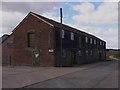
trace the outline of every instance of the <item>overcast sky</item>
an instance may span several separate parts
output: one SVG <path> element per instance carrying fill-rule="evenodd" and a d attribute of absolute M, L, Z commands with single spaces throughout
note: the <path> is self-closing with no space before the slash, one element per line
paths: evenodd
<path fill-rule="evenodd" d="M 4 34 L 10 34 L 12 31 L 27 14 L 31 11 L 44 16 L 50 18 L 59 22 L 59 8 L 62 7 L 63 9 L 63 22 L 66 24 L 84 31 L 94 35 L 106 41 L 107 43 L 107 48 L 118 48 L 118 3 L 116 2 L 43 2 L 45 3 L 41 2 L 2 2 L 2 9 L 0 9 L 0 13 L 2 16 L 2 25 L 0 25 L 0 29 L 3 31 L 0 34 L 0 36 Z"/>

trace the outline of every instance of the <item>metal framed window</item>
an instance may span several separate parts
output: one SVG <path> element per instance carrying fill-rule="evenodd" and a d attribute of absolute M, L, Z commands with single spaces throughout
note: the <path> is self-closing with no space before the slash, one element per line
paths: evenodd
<path fill-rule="evenodd" d="M 78 51 L 79 56 L 82 56 L 81 50 Z"/>
<path fill-rule="evenodd" d="M 88 55 L 88 50 L 86 50 L 86 55 Z"/>
<path fill-rule="evenodd" d="M 105 43 L 103 41 L 103 46 L 105 46 Z"/>
<path fill-rule="evenodd" d="M 62 30 L 61 36 L 63 39 L 65 35 L 65 31 L 63 30 Z"/>
<path fill-rule="evenodd" d="M 74 34 L 75 33 L 71 32 L 71 40 L 74 40 Z"/>
<path fill-rule="evenodd" d="M 92 45 L 92 38 L 90 38 L 90 42 Z"/>
<path fill-rule="evenodd" d="M 90 55 L 93 55 L 93 53 L 91 49 Z"/>
<path fill-rule="evenodd" d="M 102 41 L 100 41 L 100 45 L 102 45 Z"/>
<path fill-rule="evenodd" d="M 88 43 L 88 37 L 85 37 L 85 42 Z"/>
<path fill-rule="evenodd" d="M 94 38 L 94 44 L 96 44 L 96 40 Z"/>
<path fill-rule="evenodd" d="M 62 57 L 64 57 L 65 59 L 66 55 L 66 50 L 62 50 Z"/>
<path fill-rule="evenodd" d="M 79 46 L 81 49 L 82 44 L 81 46 L 82 43 L 82 40 L 80 35 L 79 37 Z"/>
<path fill-rule="evenodd" d="M 28 40 L 28 44 L 27 42 L 28 47 L 33 48 L 35 47 L 35 33 L 33 32 L 30 33 L 29 32 L 27 36 Z"/>

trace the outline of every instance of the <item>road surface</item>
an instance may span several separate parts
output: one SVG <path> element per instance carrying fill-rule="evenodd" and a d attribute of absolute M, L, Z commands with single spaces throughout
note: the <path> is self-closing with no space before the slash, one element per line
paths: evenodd
<path fill-rule="evenodd" d="M 79 70 L 75 72 L 67 74 L 64 75 L 59 77 L 47 80 L 34 84 L 24 87 L 25 88 L 118 88 L 118 61 L 105 61 L 107 62 L 103 62 L 96 65 L 96 66 L 85 69 L 79 71 Z"/>

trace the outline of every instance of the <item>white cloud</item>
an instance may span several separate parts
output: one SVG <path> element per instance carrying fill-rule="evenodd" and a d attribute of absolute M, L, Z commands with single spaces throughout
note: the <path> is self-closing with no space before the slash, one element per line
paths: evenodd
<path fill-rule="evenodd" d="M 104 0 L 104 2 L 119 2 L 119 0 Z"/>
<path fill-rule="evenodd" d="M 50 12 L 46 12 L 42 14 L 44 16 L 55 21 L 59 21 L 59 16 L 56 16 L 55 13 Z"/>
<path fill-rule="evenodd" d="M 99 37 L 106 41 L 107 41 L 107 48 L 117 48 L 118 46 L 118 39 L 117 28 L 112 28 L 112 27 L 107 28 L 107 29 L 98 25 L 105 25 L 104 24 L 110 25 L 116 23 L 117 23 L 117 3 L 104 3 L 101 5 L 96 9 L 95 10 L 95 6 L 91 3 L 82 3 L 82 4 L 74 6 L 71 6 L 74 8 L 72 9 L 76 11 L 80 14 L 73 16 L 73 20 L 71 25 L 69 25 L 79 29 L 81 28 L 84 31 Z M 57 9 L 58 6 L 50 4 L 48 5 L 52 5 L 52 7 L 50 6 L 44 9 L 44 8 L 38 9 L 41 7 L 35 6 L 32 4 L 30 4 L 28 5 L 33 7 L 27 7 L 24 4 L 22 8 L 21 7 L 21 6 L 18 8 L 19 10 L 13 8 L 16 6 L 14 6 L 10 8 L 4 9 L 4 11 L 0 11 L 0 15 L 2 12 L 3 18 L 3 25 L 0 26 L 0 30 L 2 27 L 3 33 L 10 33 L 19 22 L 26 16 L 25 13 L 27 14 L 29 11 L 27 10 L 33 11 L 54 20 L 59 21 L 59 16 L 55 14 L 57 13 L 51 12 L 50 13 L 51 9 Z M 47 5 L 45 4 L 41 6 L 44 7 Z M 26 8 L 26 12 L 25 9 L 23 9 L 24 8 Z M 89 24 L 93 24 L 92 26 Z M 95 26 L 97 25 L 99 26 L 97 27 Z M 88 25 L 85 26 L 85 24 L 86 24 Z M 22 10 L 24 11 L 20 11 Z M 0 34 L 1 36 L 1 32 Z M 84 23 L 84 26 L 83 24 Z"/>
<path fill-rule="evenodd" d="M 78 12 L 80 13 L 78 14 L 73 16 L 73 20 L 78 23 L 93 24 L 97 25 L 102 24 L 110 24 L 117 23 L 118 17 L 118 3 L 112 2 L 105 2 L 107 3 L 102 3 L 102 5 L 100 5 L 96 10 L 93 4 L 91 3 L 83 3 L 79 5 L 73 6 L 73 10 L 77 11 Z"/>
<path fill-rule="evenodd" d="M 56 0 L 58 1 L 54 0 L 2 0 L 2 2 L 62 2 L 63 1 L 64 2 L 68 0 Z"/>
<path fill-rule="evenodd" d="M 8 34 L 12 32 L 16 25 L 24 18 L 25 14 L 23 14 L 19 12 L 12 12 L 0 11 L 0 13 L 2 16 L 2 24 L 0 25 L 0 29 L 3 31 L 0 33 L 0 37 L 1 35 L 7 33 L 5 34 L 9 33 Z"/>
<path fill-rule="evenodd" d="M 81 13 L 82 14 L 88 14 L 93 12 L 94 10 L 94 5 L 90 3 L 82 3 L 84 4 L 74 6 L 73 9 L 74 10 L 75 10 Z"/>
<path fill-rule="evenodd" d="M 103 34 L 107 36 L 118 36 L 118 29 L 116 28 L 111 28 L 109 29 L 104 31 Z"/>
<path fill-rule="evenodd" d="M 6 34 L 9 33 L 7 34 L 11 33 L 11 32 L 16 26 L 17 25 L 18 25 L 21 20 L 31 11 L 36 12 L 34 13 L 39 13 L 40 15 L 44 14 L 42 15 L 46 15 L 46 16 L 56 20 L 57 19 L 58 19 L 55 15 L 54 17 L 52 13 L 48 13 L 53 9 L 57 9 L 55 8 L 60 7 L 61 4 L 60 3 L 52 2 L 3 2 L 2 5 L 2 11 L 0 8 L 0 16 L 2 19 L 2 25 L 1 23 L 0 28 L 2 32 L 0 32 L 0 36 L 6 33 Z"/>
<path fill-rule="evenodd" d="M 66 0 L 2 0 L 0 1 L 7 2 L 119 2 L 119 0 L 68 0 L 70 1 Z"/>
<path fill-rule="evenodd" d="M 47 11 L 49 11 L 53 9 L 55 7 L 57 7 L 61 5 L 61 3 L 53 2 L 4 2 L 2 3 L 3 11 L 12 12 L 16 12 L 27 13 L 31 11 L 39 13 L 41 13 L 41 14 Z"/>
<path fill-rule="evenodd" d="M 0 23 L 0 37 L 2 34 L 2 12 L 0 12 L 0 19 L 1 20 Z M 0 11 L 2 10 L 2 3 L 0 1 Z"/>
<path fill-rule="evenodd" d="M 78 29 L 80 30 L 88 33 L 94 35 L 103 40 L 107 42 L 106 45 L 107 43 L 107 48 L 112 48 L 117 49 L 118 47 L 118 28 L 117 27 L 113 28 L 107 28 L 107 29 L 103 27 L 101 27 L 89 26 L 91 25 L 87 26 L 74 24 L 68 24 L 68 25 Z"/>
<path fill-rule="evenodd" d="M 102 3 L 100 6 L 99 5 L 96 9 L 93 3 L 82 3 L 78 5 L 74 6 L 72 6 L 73 10 L 74 10 L 79 13 L 75 15 L 74 15 L 72 19 L 73 19 L 74 22 L 71 24 L 73 25 L 79 29 L 80 28 L 84 31 L 94 35 L 98 37 L 107 42 L 107 48 L 118 48 L 118 26 L 114 27 L 112 26 L 117 25 L 118 21 L 118 3 L 116 2 L 106 2 Z"/>
<path fill-rule="evenodd" d="M 109 29 L 104 31 L 103 33 L 102 31 L 101 37 L 104 37 L 107 42 L 107 47 L 112 48 L 118 48 L 118 28 L 109 28 Z"/>
<path fill-rule="evenodd" d="M 4 12 L 4 10 L 2 13 L 3 19 L 2 18 L 3 22 L 2 21 L 3 27 L 5 26 L 10 26 L 8 27 L 15 25 L 13 24 L 17 24 L 17 23 L 21 21 L 19 20 L 22 20 L 25 14 L 23 14 L 19 12 Z"/>

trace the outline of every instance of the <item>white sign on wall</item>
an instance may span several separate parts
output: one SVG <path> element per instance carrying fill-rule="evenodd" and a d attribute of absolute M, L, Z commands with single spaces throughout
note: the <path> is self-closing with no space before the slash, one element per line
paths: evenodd
<path fill-rule="evenodd" d="M 49 49 L 49 52 L 54 52 L 54 50 L 53 49 Z"/>
<path fill-rule="evenodd" d="M 36 53 L 35 56 L 36 58 L 39 57 L 39 54 Z"/>

